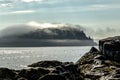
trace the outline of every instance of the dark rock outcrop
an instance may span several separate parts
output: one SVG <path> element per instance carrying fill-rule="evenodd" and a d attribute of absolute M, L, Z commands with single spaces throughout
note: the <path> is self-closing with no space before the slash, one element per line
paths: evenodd
<path fill-rule="evenodd" d="M 83 80 L 120 80 L 120 74 L 119 70 L 120 72 L 119 66 L 120 68 L 120 37 L 116 36 L 118 37 L 113 37 L 104 39 L 99 41 L 99 48 L 98 52 L 95 48 L 93 48 L 87 53 L 79 60 L 77 61 L 76 65 L 78 65 L 78 69 L 80 70 L 80 73 L 83 78 Z"/>
<path fill-rule="evenodd" d="M 108 58 L 116 61 L 120 61 L 120 39 L 117 35 L 116 37 L 112 37 L 104 39 L 99 41 L 99 47 L 101 52 Z"/>
<path fill-rule="evenodd" d="M 0 80 L 80 80 L 81 78 L 80 74 L 79 76 L 79 71 L 77 67 L 74 63 L 70 62 L 66 62 L 52 61 L 40 61 L 40 62 L 29 65 L 27 65 L 31 68 L 27 69 L 17 70 L 12 70 L 5 68 L 0 68 Z"/>
<path fill-rule="evenodd" d="M 39 61 L 41 62 L 34 63 L 30 65 L 27 66 L 30 67 L 46 67 L 44 68 L 49 67 L 54 67 L 62 65 L 62 62 L 56 61 Z"/>

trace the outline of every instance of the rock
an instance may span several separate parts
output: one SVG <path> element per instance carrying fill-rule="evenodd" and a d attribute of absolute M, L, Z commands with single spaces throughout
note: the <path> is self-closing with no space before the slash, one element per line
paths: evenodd
<path fill-rule="evenodd" d="M 50 71 L 46 69 L 42 68 L 36 68 L 38 69 L 34 68 L 35 69 L 32 68 L 30 69 L 24 69 L 19 72 L 19 76 L 26 78 L 29 80 L 35 80 L 40 79 L 38 78 L 44 75 L 49 73 Z"/>
<path fill-rule="evenodd" d="M 103 46 L 103 54 L 110 59 L 117 61 L 120 61 L 120 47 L 119 49 L 120 45 L 120 41 L 113 41 L 111 42 L 105 42 Z"/>
<path fill-rule="evenodd" d="M 28 80 L 28 79 L 21 77 L 21 78 L 16 79 L 18 80 Z"/>
<path fill-rule="evenodd" d="M 105 39 L 99 40 L 99 49 L 102 53 L 103 49 L 103 44 L 106 42 L 112 41 L 111 38 L 107 38 Z"/>
<path fill-rule="evenodd" d="M 106 58 L 102 55 L 98 55 L 94 57 L 94 59 L 105 60 Z"/>
<path fill-rule="evenodd" d="M 28 65 L 32 67 L 29 69 L 24 69 L 17 71 L 15 72 L 17 72 L 17 76 L 15 78 L 16 80 L 18 79 L 25 80 L 23 79 L 32 80 L 39 80 L 37 79 L 42 80 L 67 80 L 65 79 L 70 80 L 79 80 L 81 79 L 81 75 L 80 77 L 78 69 L 77 65 L 76 65 L 72 62 L 67 62 L 51 61 L 40 61 L 40 62 L 32 64 L 33 65 Z"/>
<path fill-rule="evenodd" d="M 120 74 L 120 68 L 117 68 L 116 70 L 116 74 Z"/>
<path fill-rule="evenodd" d="M 29 67 L 54 67 L 58 66 L 62 64 L 62 62 L 56 61 L 42 61 L 29 65 L 27 66 Z"/>
<path fill-rule="evenodd" d="M 100 40 L 99 43 L 99 48 L 100 50 L 105 56 L 106 57 L 109 59 L 117 61 L 120 61 L 120 47 L 119 49 L 120 45 L 120 37 L 116 36 L 118 37 L 112 37 Z"/>
<path fill-rule="evenodd" d="M 96 50 L 95 48 L 91 48 L 91 50 L 82 57 L 81 58 L 76 64 L 78 65 L 78 69 L 80 70 L 80 74 L 81 74 L 83 79 L 88 80 L 103 80 L 116 79 L 118 80 L 120 77 L 119 71 L 120 63 L 120 37 L 110 37 L 112 38 L 107 38 L 99 41 L 99 50 L 101 51 Z"/>
<path fill-rule="evenodd" d="M 0 78 L 5 79 L 3 78 L 14 79 L 15 75 L 15 73 L 11 70 L 7 68 L 0 68 Z"/>
<path fill-rule="evenodd" d="M 67 80 L 65 77 L 65 76 L 60 75 L 56 74 L 48 74 L 38 79 L 39 80 Z"/>
<path fill-rule="evenodd" d="M 91 52 L 89 53 L 98 52 L 98 50 L 94 47 L 92 47 L 89 52 Z"/>

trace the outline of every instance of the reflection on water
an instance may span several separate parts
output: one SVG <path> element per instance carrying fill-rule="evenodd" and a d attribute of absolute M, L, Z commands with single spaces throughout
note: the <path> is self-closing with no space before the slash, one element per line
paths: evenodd
<path fill-rule="evenodd" d="M 69 61 L 76 62 L 84 53 L 88 52 L 91 47 L 92 46 L 86 46 L 82 47 L 20 47 L 4 48 L 0 48 L 0 67 L 5 67 L 17 69 L 26 68 L 28 64 L 34 63 L 39 61 L 46 60 L 56 60 L 63 61 L 67 61 L 71 62 Z"/>

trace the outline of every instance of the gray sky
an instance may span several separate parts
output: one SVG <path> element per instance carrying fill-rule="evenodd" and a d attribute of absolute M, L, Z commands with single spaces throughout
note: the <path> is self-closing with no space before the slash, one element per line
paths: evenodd
<path fill-rule="evenodd" d="M 9 26 L 19 24 L 25 24 L 31 22 L 38 22 L 60 23 L 78 24 L 84 26 L 82 27 L 88 28 L 87 33 L 91 35 L 96 38 L 104 37 L 108 36 L 119 35 L 120 26 L 120 0 L 0 0 L 0 29 L 2 29 Z"/>

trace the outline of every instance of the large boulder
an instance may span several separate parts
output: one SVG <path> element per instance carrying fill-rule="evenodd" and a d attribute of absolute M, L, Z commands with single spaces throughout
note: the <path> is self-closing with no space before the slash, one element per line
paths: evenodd
<path fill-rule="evenodd" d="M 118 36 L 117 37 L 113 37 L 104 39 L 99 41 L 99 48 L 102 53 L 103 54 L 108 58 L 116 61 L 120 61 L 120 40 Z"/>

